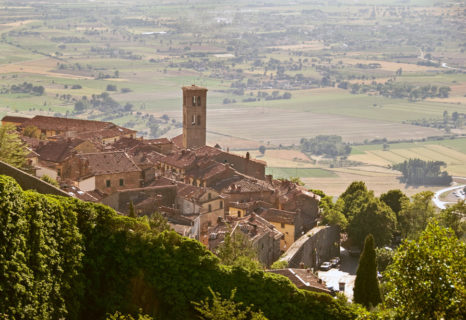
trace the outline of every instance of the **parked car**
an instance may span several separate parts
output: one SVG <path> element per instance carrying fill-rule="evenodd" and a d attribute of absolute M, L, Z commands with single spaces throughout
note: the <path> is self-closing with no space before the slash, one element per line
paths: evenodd
<path fill-rule="evenodd" d="M 332 267 L 337 267 L 340 263 L 340 258 L 338 257 L 336 257 L 330 260 L 330 262 Z"/>
<path fill-rule="evenodd" d="M 320 267 L 321 270 L 326 271 L 330 270 L 332 266 L 330 262 L 324 262 Z"/>

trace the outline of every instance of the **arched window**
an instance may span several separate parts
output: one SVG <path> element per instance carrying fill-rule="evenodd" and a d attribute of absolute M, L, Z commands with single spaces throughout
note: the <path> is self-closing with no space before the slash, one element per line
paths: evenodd
<path fill-rule="evenodd" d="M 196 98 L 198 97 L 194 96 L 192 98 L 192 106 L 196 106 Z"/>
<path fill-rule="evenodd" d="M 212 211 L 212 207 L 210 203 L 208 206 L 208 212 L 211 212 Z"/>
<path fill-rule="evenodd" d="M 199 114 L 197 117 L 197 125 L 201 125 L 201 117 Z"/>
<path fill-rule="evenodd" d="M 201 98 L 199 95 L 197 98 L 197 105 L 200 106 L 201 106 Z"/>
<path fill-rule="evenodd" d="M 192 125 L 195 125 L 196 123 L 196 117 L 194 114 L 192 117 Z"/>

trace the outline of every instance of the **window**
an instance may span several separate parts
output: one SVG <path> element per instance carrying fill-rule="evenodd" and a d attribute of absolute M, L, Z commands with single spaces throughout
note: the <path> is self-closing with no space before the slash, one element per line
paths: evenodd
<path fill-rule="evenodd" d="M 237 213 L 238 217 L 241 217 L 241 211 L 238 210 Z"/>
<path fill-rule="evenodd" d="M 124 186 L 124 179 L 119 179 L 119 184 L 120 186 Z"/>
<path fill-rule="evenodd" d="M 194 96 L 192 98 L 192 106 L 196 106 L 196 98 L 198 97 Z"/>
<path fill-rule="evenodd" d="M 220 201 L 219 205 L 221 210 L 222 208 L 223 210 L 223 201 Z"/>
<path fill-rule="evenodd" d="M 194 114 L 192 117 L 192 125 L 195 125 L 196 120 L 196 116 Z"/>
<path fill-rule="evenodd" d="M 285 223 L 281 223 L 281 228 L 285 228 Z"/>
<path fill-rule="evenodd" d="M 61 169 L 57 169 L 57 176 L 61 176 Z"/>
<path fill-rule="evenodd" d="M 111 187 L 111 181 L 110 180 L 106 180 L 106 187 L 108 187 L 106 188 Z"/>
<path fill-rule="evenodd" d="M 211 193 L 208 193 L 208 200 L 211 200 L 212 196 Z"/>
<path fill-rule="evenodd" d="M 208 212 L 211 212 L 212 211 L 212 207 L 210 203 L 208 206 Z"/>
<path fill-rule="evenodd" d="M 197 98 L 197 105 L 200 106 L 201 106 L 201 98 L 199 95 Z"/>
<path fill-rule="evenodd" d="M 201 117 L 199 114 L 197 117 L 197 125 L 201 125 Z"/>

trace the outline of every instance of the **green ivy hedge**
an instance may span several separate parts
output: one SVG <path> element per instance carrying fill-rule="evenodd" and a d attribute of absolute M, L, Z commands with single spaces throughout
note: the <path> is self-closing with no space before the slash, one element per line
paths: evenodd
<path fill-rule="evenodd" d="M 238 288 L 234 299 L 261 310 L 268 319 L 356 319 L 355 309 L 327 295 L 298 290 L 289 280 L 281 276 L 259 272 L 250 272 L 241 268 L 232 268 L 221 265 L 216 257 L 197 241 L 180 236 L 173 232 L 154 233 L 144 221 L 118 215 L 114 210 L 102 205 L 83 202 L 76 199 L 43 195 L 29 191 L 24 192 L 12 178 L 0 175 L 0 297 L 0 312 L 12 319 L 100 319 L 117 311 L 136 314 L 141 310 L 160 319 L 197 319 L 191 301 L 199 301 L 209 296 L 209 287 L 227 297 L 233 288 Z"/>

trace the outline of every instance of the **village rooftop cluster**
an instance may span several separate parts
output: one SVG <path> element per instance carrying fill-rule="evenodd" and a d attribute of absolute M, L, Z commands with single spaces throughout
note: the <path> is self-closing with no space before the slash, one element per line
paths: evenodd
<path fill-rule="evenodd" d="M 251 159 L 248 152 L 243 156 L 231 153 L 217 145 L 213 147 L 206 145 L 206 111 L 207 89 L 193 85 L 183 88 L 183 133 L 175 138 L 145 139 L 136 136 L 136 131 L 107 122 L 40 116 L 29 118 L 6 116 L 2 119 L 2 124 L 12 124 L 16 126 L 29 150 L 28 160 L 33 174 L 39 177 L 46 175 L 58 181 L 61 188 L 71 195 L 86 201 L 103 203 L 123 214 L 129 214 L 130 206 L 138 216 L 149 215 L 157 211 L 164 215 L 174 230 L 180 234 L 200 241 L 214 252 L 228 233 L 240 232 L 249 239 L 257 250 L 259 261 L 267 267 L 283 256 L 291 268 L 297 268 L 304 263 L 308 267 L 316 267 L 322 262 L 339 255 L 339 232 L 334 227 L 318 226 L 320 196 L 289 180 L 277 180 L 265 174 L 266 162 Z M 312 273 L 287 269 L 283 273 L 302 286 L 326 292 L 325 286 Z"/>

